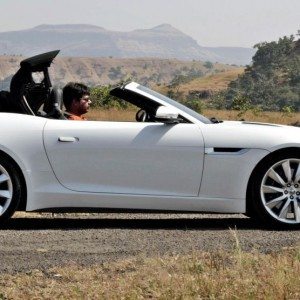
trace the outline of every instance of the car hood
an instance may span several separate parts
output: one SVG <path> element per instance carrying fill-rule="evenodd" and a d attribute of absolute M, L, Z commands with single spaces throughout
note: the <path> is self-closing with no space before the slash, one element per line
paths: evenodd
<path fill-rule="evenodd" d="M 224 121 L 224 122 L 212 124 L 206 124 L 201 128 L 203 133 L 205 143 L 205 147 L 232 148 L 254 148 L 263 149 L 271 151 L 285 147 L 300 147 L 300 128 L 298 127 L 274 124 L 253 122 L 239 121 Z"/>

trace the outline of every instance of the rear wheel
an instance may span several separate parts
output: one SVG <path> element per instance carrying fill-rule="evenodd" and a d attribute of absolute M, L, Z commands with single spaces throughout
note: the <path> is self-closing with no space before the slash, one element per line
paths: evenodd
<path fill-rule="evenodd" d="M 15 168 L 15 166 L 12 162 L 1 156 L 0 157 L 0 224 L 7 219 L 11 217 L 17 208 L 20 202 L 21 196 L 21 184 L 19 176 Z"/>
<path fill-rule="evenodd" d="M 283 153 L 264 162 L 257 171 L 255 177 L 252 188 L 253 194 L 253 216 L 261 221 L 265 224 L 270 225 L 293 228 L 300 227 L 300 156 L 299 152 L 294 151 L 289 153 Z"/>

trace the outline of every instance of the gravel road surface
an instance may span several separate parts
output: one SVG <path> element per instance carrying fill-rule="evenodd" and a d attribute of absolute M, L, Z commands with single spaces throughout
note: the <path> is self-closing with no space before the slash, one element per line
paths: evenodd
<path fill-rule="evenodd" d="M 74 264 L 82 266 L 87 266 L 135 256 L 153 256 L 169 254 L 191 253 L 195 251 L 212 251 L 222 249 L 226 250 L 233 249 L 235 245 L 235 238 L 231 229 L 236 230 L 241 247 L 245 251 L 257 250 L 263 252 L 277 251 L 283 248 L 300 245 L 300 230 L 290 231 L 267 230 L 259 227 L 250 220 L 242 215 L 175 214 L 54 214 L 28 214 L 18 213 L 15 217 L 7 222 L 0 230 L 0 273 L 7 273 L 26 272 L 36 269 L 46 271 L 53 267 Z"/>

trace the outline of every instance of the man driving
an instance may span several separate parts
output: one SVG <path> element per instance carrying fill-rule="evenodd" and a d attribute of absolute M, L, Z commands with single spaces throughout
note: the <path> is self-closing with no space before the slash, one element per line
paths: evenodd
<path fill-rule="evenodd" d="M 63 89 L 63 100 L 66 111 L 64 114 L 68 120 L 76 120 L 80 121 L 87 120 L 83 115 L 87 113 L 89 109 L 91 103 L 90 96 L 90 92 L 89 88 L 85 85 L 81 83 L 73 82 L 69 82 Z"/>

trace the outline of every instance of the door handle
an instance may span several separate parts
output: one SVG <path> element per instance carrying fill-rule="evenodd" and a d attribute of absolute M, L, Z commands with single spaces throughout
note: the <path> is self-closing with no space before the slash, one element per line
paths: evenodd
<path fill-rule="evenodd" d="M 58 141 L 63 142 L 74 142 L 79 141 L 79 138 L 75 137 L 60 137 L 59 136 Z"/>

